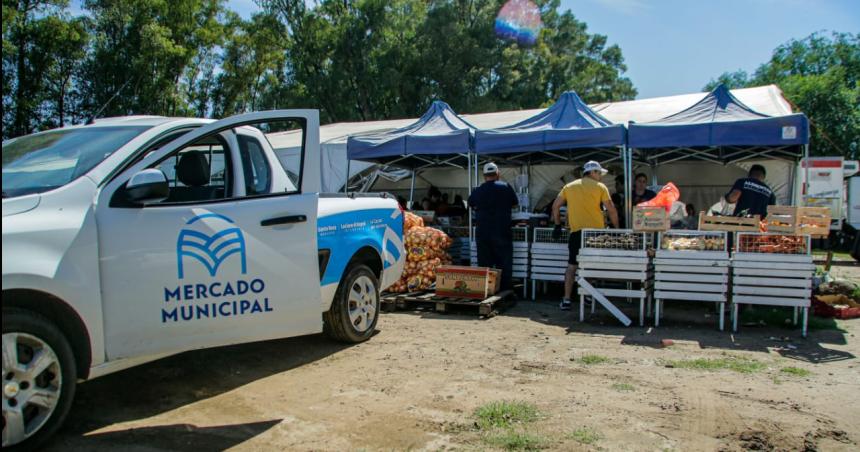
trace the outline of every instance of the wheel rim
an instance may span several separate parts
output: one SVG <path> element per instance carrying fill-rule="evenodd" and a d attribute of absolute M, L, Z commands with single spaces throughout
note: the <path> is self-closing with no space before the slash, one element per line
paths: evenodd
<path fill-rule="evenodd" d="M 349 290 L 348 305 L 348 310 L 350 322 L 356 331 L 362 334 L 372 327 L 375 317 L 377 309 L 378 297 L 374 282 L 368 276 L 360 276 L 354 280 Z"/>
<path fill-rule="evenodd" d="M 60 365 L 57 355 L 47 343 L 36 337 L 25 333 L 4 333 L 2 337 L 3 355 L 3 403 L 2 408 L 3 416 L 2 447 L 18 444 L 35 434 L 50 418 L 59 402 L 62 387 L 62 377 Z"/>

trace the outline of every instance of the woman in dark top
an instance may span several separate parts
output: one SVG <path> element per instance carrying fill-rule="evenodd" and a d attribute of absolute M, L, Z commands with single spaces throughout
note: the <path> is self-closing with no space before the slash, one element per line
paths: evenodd
<path fill-rule="evenodd" d="M 657 194 L 647 188 L 647 176 L 643 173 L 639 173 L 635 176 L 634 183 L 634 189 L 632 195 L 632 205 L 635 206 L 640 203 L 653 199 Z"/>

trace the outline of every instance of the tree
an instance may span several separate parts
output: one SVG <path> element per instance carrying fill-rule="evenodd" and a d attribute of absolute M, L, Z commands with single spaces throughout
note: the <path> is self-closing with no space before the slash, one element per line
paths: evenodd
<path fill-rule="evenodd" d="M 777 84 L 794 107 L 808 116 L 811 123 L 811 134 L 810 147 L 813 155 L 842 155 L 856 158 L 860 141 L 860 87 L 857 82 L 860 77 L 860 34 L 842 33 L 815 33 L 803 39 L 790 41 L 778 47 L 768 62 L 763 64 L 750 76 L 744 72 L 725 73 L 704 88 L 710 90 L 720 82 L 724 82 L 731 88 Z"/>
<path fill-rule="evenodd" d="M 3 101 L 4 107 L 3 120 L 4 124 L 3 133 L 4 137 L 16 136 L 30 133 L 44 122 L 41 107 L 47 96 L 47 74 L 55 69 L 57 53 L 51 35 L 54 27 L 65 27 L 67 19 L 62 13 L 68 2 L 64 0 L 3 0 Z M 50 44 L 54 51 L 44 48 Z"/>
<path fill-rule="evenodd" d="M 566 90 L 575 89 L 589 102 L 630 99 L 637 94 L 631 82 L 620 75 L 626 70 L 620 48 L 606 45 L 606 36 L 587 34 L 585 26 L 569 12 L 558 14 L 558 0 L 539 2 L 545 26 L 535 46 L 523 47 L 496 38 L 493 27 L 496 15 L 504 2 L 496 0 L 455 1 L 445 0 L 350 1 L 323 0 L 313 7 L 303 0 L 260 0 L 264 10 L 282 22 L 287 58 L 285 79 L 293 99 L 321 107 L 324 121 L 366 120 L 417 115 L 434 99 L 445 99 L 458 111 L 481 112 L 509 108 L 536 107 L 548 103 Z"/>
<path fill-rule="evenodd" d="M 86 66 L 86 82 L 83 88 L 89 101 L 87 110 L 105 116 L 137 114 L 183 115 L 194 111 L 187 102 L 187 89 L 197 85 L 182 78 L 196 79 L 197 72 L 188 69 L 192 62 L 206 50 L 220 43 L 220 15 L 223 11 L 223 0 L 175 0 L 167 2 L 159 0 L 88 0 L 83 4 L 93 17 L 93 45 Z"/>

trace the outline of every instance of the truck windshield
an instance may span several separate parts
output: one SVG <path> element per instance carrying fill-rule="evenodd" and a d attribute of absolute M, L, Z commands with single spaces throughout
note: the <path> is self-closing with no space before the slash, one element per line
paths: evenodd
<path fill-rule="evenodd" d="M 2 146 L 2 194 L 3 198 L 20 196 L 48 191 L 65 185 L 88 172 L 118 149 L 150 127 L 146 126 L 106 126 L 104 127 L 89 127 L 51 131 L 29 135 L 4 142 Z"/>

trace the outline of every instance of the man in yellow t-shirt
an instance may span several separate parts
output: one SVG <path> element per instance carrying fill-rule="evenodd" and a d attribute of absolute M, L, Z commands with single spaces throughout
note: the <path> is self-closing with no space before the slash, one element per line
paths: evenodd
<path fill-rule="evenodd" d="M 588 161 L 583 168 L 583 177 L 564 186 L 553 204 L 553 218 L 555 225 L 553 233 L 553 238 L 560 238 L 561 232 L 560 208 L 566 203 L 570 234 L 568 238 L 569 258 L 565 278 L 565 288 L 564 297 L 559 307 L 563 310 L 569 310 L 571 306 L 571 298 L 573 294 L 577 267 L 577 257 L 581 244 L 581 229 L 601 229 L 605 228 L 604 218 L 601 206 L 605 207 L 614 228 L 619 228 L 618 213 L 610 197 L 608 189 L 600 180 L 608 171 L 595 161 Z"/>

